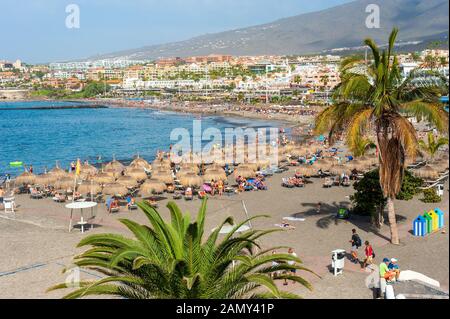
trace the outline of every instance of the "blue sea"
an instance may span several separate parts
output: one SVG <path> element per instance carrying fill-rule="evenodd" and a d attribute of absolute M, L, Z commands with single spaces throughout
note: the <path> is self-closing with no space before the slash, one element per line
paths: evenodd
<path fill-rule="evenodd" d="M 7 173 L 17 175 L 22 169 L 10 167 L 10 162 L 20 161 L 27 165 L 33 164 L 34 172 L 43 172 L 47 168 L 54 167 L 57 160 L 61 168 L 67 168 L 71 162 L 79 158 L 98 165 L 110 161 L 113 157 L 126 163 L 138 154 L 151 162 L 154 158 L 157 150 L 167 150 L 170 144 L 175 144 L 177 141 L 170 141 L 171 131 L 176 128 L 184 128 L 189 130 L 192 138 L 193 126 L 193 120 L 201 119 L 199 115 L 160 111 L 151 109 L 119 108 L 79 109 L 22 109 L 26 108 L 35 108 L 76 105 L 76 102 L 66 102 L 41 101 L 37 102 L 0 102 L 0 175 Z M 225 128 L 236 127 L 251 127 L 255 128 L 266 127 L 283 127 L 280 123 L 258 120 L 252 120 L 240 118 L 215 116 L 203 116 L 201 124 L 203 130 L 209 127 L 219 128 L 223 133 Z"/>

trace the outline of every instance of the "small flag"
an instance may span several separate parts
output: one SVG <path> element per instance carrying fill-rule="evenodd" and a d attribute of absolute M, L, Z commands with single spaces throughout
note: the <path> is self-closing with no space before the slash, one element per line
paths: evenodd
<path fill-rule="evenodd" d="M 79 176 L 81 171 L 81 164 L 80 159 L 77 160 L 76 169 L 76 176 Z"/>

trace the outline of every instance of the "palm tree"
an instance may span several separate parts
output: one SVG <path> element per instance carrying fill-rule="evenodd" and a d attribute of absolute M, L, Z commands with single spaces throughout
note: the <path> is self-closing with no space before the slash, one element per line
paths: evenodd
<path fill-rule="evenodd" d="M 333 95 L 334 104 L 321 112 L 316 119 L 316 130 L 319 135 L 329 131 L 329 140 L 332 144 L 334 136 L 346 133 L 346 141 L 352 151 L 359 138 L 375 133 L 379 152 L 380 178 L 380 184 L 386 197 L 392 244 L 399 244 L 394 203 L 394 198 L 400 190 L 404 174 L 406 156 L 416 157 L 417 143 L 416 131 L 412 124 L 408 121 L 407 116 L 414 116 L 419 120 L 424 119 L 436 126 L 439 131 L 445 131 L 448 127 L 448 117 L 445 111 L 440 107 L 438 99 L 439 91 L 437 87 L 413 85 L 414 71 L 405 80 L 401 77 L 397 58 L 393 51 L 398 31 L 395 27 L 390 35 L 387 49 L 381 52 L 375 42 L 371 39 L 367 39 L 363 42 L 370 48 L 373 56 L 373 62 L 367 63 L 355 57 L 344 60 L 341 66 L 341 83 L 337 86 Z"/>
<path fill-rule="evenodd" d="M 74 260 L 76 266 L 101 272 L 105 277 L 97 281 L 80 283 L 80 288 L 68 294 L 65 298 L 79 298 L 91 295 L 110 295 L 136 299 L 205 299 L 209 298 L 224 299 L 257 298 L 297 298 L 297 295 L 279 290 L 274 281 L 291 280 L 311 289 L 310 284 L 302 278 L 291 273 L 293 269 L 310 271 L 301 266 L 301 260 L 288 254 L 273 254 L 272 251 L 281 247 L 261 250 L 257 242 L 261 237 L 277 230 L 250 230 L 238 235 L 238 229 L 248 223 L 250 219 L 234 227 L 223 239 L 219 240 L 220 230 L 227 224 L 233 225 L 233 220 L 228 218 L 205 239 L 206 199 L 199 208 L 197 219 L 192 222 L 189 213 L 183 214 L 175 203 L 171 202 L 167 205 L 171 215 L 171 222 L 167 223 L 154 208 L 143 202 L 138 204 L 148 219 L 151 226 L 141 225 L 133 221 L 125 219 L 119 220 L 135 235 L 133 239 L 116 234 L 103 234 L 89 236 L 81 241 L 77 247 L 93 246 Z M 48 290 L 68 288 L 66 284 L 60 284 Z M 271 265 L 276 260 L 277 266 Z M 294 260 L 294 265 L 288 264 Z"/>
<path fill-rule="evenodd" d="M 448 138 L 444 137 L 440 137 L 436 140 L 433 133 L 429 132 L 427 138 L 428 136 L 428 140 L 427 144 L 424 140 L 420 140 L 419 143 L 420 148 L 424 151 L 433 159 L 437 152 L 438 152 L 439 148 L 445 145 L 448 145 L 449 141 Z"/>
<path fill-rule="evenodd" d="M 354 142 L 353 147 L 353 152 L 354 156 L 358 157 L 363 156 L 365 155 L 368 149 L 377 147 L 376 146 L 376 144 L 369 138 L 361 137 L 357 137 Z"/>

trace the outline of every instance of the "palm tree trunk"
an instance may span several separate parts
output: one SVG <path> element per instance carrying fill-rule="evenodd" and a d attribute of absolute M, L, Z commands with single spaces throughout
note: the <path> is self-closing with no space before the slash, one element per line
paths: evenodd
<path fill-rule="evenodd" d="M 394 199 L 388 196 L 387 200 L 388 218 L 390 226 L 391 238 L 391 243 L 398 246 L 399 242 L 398 230 L 397 226 L 395 210 L 394 205 Z"/>

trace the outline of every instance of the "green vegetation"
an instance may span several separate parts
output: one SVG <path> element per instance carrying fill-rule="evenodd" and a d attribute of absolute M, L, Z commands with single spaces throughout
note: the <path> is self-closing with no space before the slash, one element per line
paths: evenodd
<path fill-rule="evenodd" d="M 422 202 L 427 203 L 437 203 L 441 202 L 442 198 L 437 194 L 435 189 L 434 188 L 423 190 L 424 198 L 421 199 Z"/>
<path fill-rule="evenodd" d="M 364 216 L 374 216 L 381 210 L 383 210 L 386 204 L 386 201 L 381 188 L 379 180 L 379 174 L 378 170 L 373 170 L 373 171 L 366 173 L 362 179 L 354 184 L 355 194 L 350 197 L 354 207 L 352 211 L 353 214 Z"/>
<path fill-rule="evenodd" d="M 432 159 L 434 158 L 440 147 L 445 146 L 443 145 L 448 145 L 449 141 L 448 138 L 444 137 L 440 137 L 437 139 L 435 139 L 433 132 L 429 132 L 427 136 L 428 138 L 428 142 L 423 141 L 425 140 L 421 140 L 417 143 L 419 143 L 420 149 L 427 153 L 431 158 Z"/>
<path fill-rule="evenodd" d="M 367 63 L 363 60 L 354 57 L 346 59 L 340 66 L 341 82 L 335 90 L 333 97 L 334 103 L 319 114 L 316 119 L 316 134 L 329 133 L 329 139 L 332 144 L 336 135 L 344 134 L 349 147 L 353 152 L 356 143 L 360 138 L 372 135 L 376 136 L 380 154 L 380 184 L 384 196 L 387 200 L 387 204 L 392 244 L 399 244 L 398 234 L 394 204 L 395 197 L 400 193 L 404 175 L 406 156 L 415 157 L 417 150 L 417 141 L 416 130 L 402 112 L 406 112 L 435 126 L 439 131 L 444 132 L 448 130 L 448 115 L 441 107 L 438 100 L 441 88 L 436 86 L 425 86 L 417 87 L 413 84 L 414 72 L 404 81 L 400 72 L 399 63 L 394 51 L 398 31 L 395 27 L 389 36 L 389 44 L 386 50 L 381 51 L 372 39 L 367 39 L 363 42 L 371 49 L 373 61 Z"/>
<path fill-rule="evenodd" d="M 400 191 L 397 195 L 396 198 L 400 200 L 411 200 L 414 196 L 415 195 L 420 193 L 421 191 L 419 188 L 423 185 L 424 181 L 420 178 L 415 176 L 408 171 L 406 169 L 402 185 Z"/>
<path fill-rule="evenodd" d="M 234 227 L 232 231 L 221 239 L 219 233 L 223 226 L 234 222 L 229 217 L 211 233 L 205 229 L 206 207 L 205 199 L 199 210 L 196 220 L 192 220 L 189 213 L 183 214 L 174 202 L 170 202 L 167 207 L 170 211 L 171 221 L 166 223 L 161 216 L 154 208 L 143 202 L 138 204 L 151 225 L 142 225 L 127 219 L 119 220 L 134 234 L 134 238 L 128 238 L 118 234 L 102 234 L 92 235 L 82 240 L 77 247 L 91 246 L 91 248 L 75 258 L 74 264 L 84 269 L 95 270 L 105 275 L 103 279 L 93 282 L 84 281 L 80 283 L 81 288 L 69 293 L 65 298 L 80 298 L 92 295 L 110 295 L 133 299 L 234 299 L 257 298 L 299 298 L 295 294 L 279 290 L 275 282 L 286 279 L 295 281 L 310 289 L 310 284 L 301 277 L 290 272 L 290 270 L 305 270 L 300 259 L 284 253 L 272 254 L 274 248 L 262 250 L 257 243 L 259 239 L 276 230 L 261 231 L 253 229 L 243 233 L 236 232 L 245 222 Z M 67 288 L 67 284 L 59 284 L 49 290 L 63 289 Z M 290 265 L 288 261 L 295 261 L 294 265 Z M 279 265 L 273 266 L 275 260 Z M 205 238 L 205 232 L 210 235 Z"/>
<path fill-rule="evenodd" d="M 31 96 L 37 98 L 65 99 L 71 99 L 92 98 L 110 91 L 111 87 L 103 82 L 98 82 L 92 81 L 87 84 L 80 92 L 76 92 L 62 88 L 39 88 L 35 87 L 33 91 L 31 91 Z"/>

